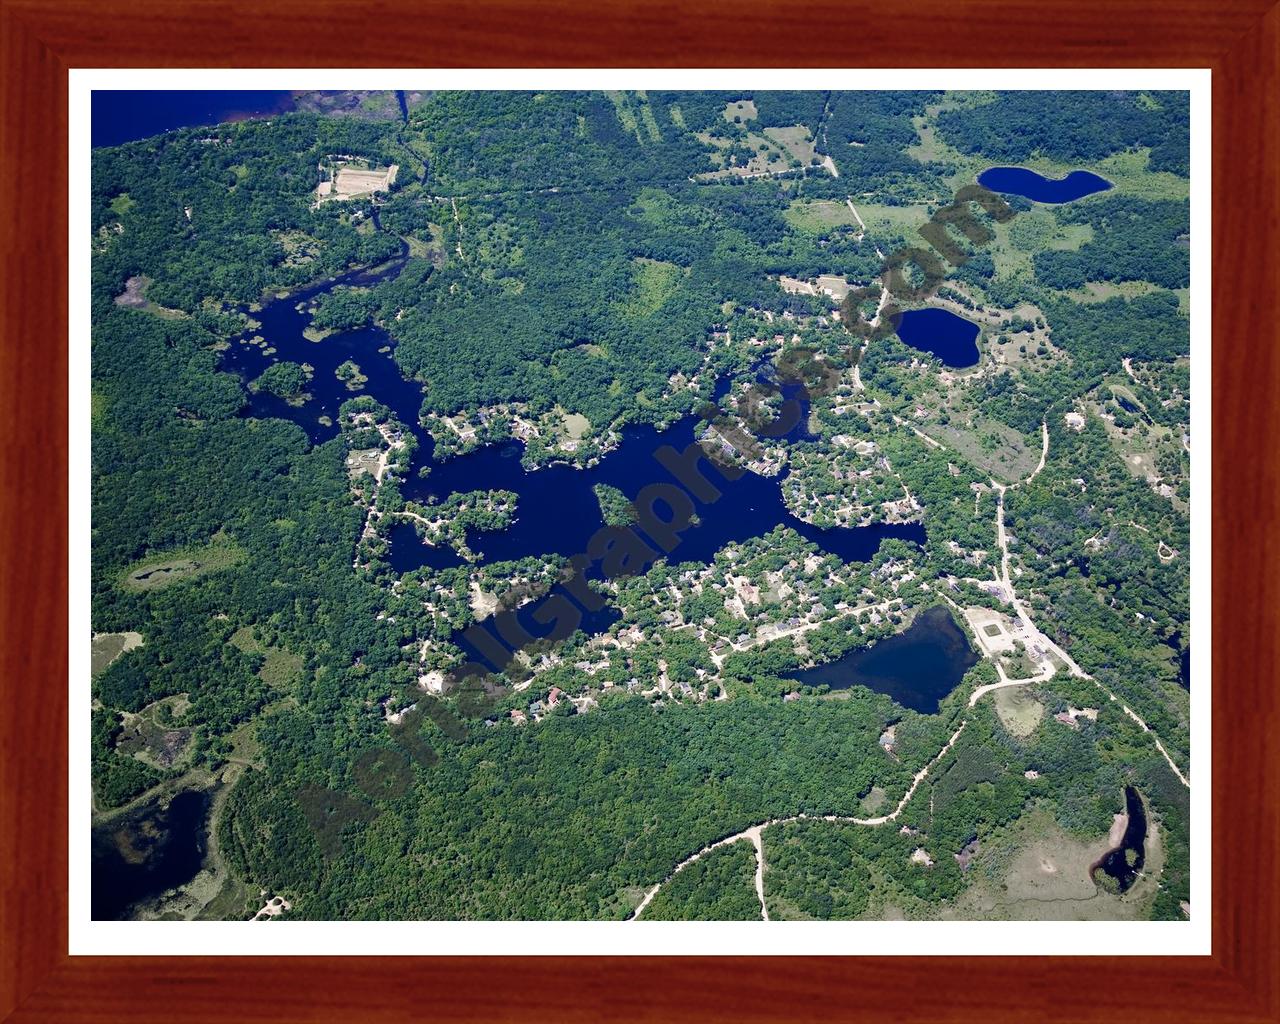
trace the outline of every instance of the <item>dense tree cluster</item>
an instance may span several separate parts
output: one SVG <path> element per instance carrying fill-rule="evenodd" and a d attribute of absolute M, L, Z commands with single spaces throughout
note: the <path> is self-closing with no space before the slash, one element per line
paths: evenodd
<path fill-rule="evenodd" d="M 944 139 L 963 153 L 980 154 L 998 161 L 1021 162 L 1038 155 L 1061 162 L 1094 161 L 1138 146 L 1151 148 L 1150 170 L 1169 171 L 1185 177 L 1189 171 L 1189 92 L 1132 93 L 1099 90 L 1071 92 L 1010 91 L 997 94 L 991 102 L 942 111 L 938 118 L 938 129 Z"/>
<path fill-rule="evenodd" d="M 1052 250 L 1036 253 L 1034 259 L 1036 278 L 1046 286 L 1057 289 L 1075 289 L 1090 281 L 1146 281 L 1170 289 L 1188 286 L 1190 280 L 1189 209 L 1185 201 L 1150 201 L 1130 197 L 1114 196 L 1070 205 L 1057 211 L 1058 220 L 1064 224 L 1088 224 L 1093 230 L 1093 238 L 1077 251 Z"/>
<path fill-rule="evenodd" d="M 1133 725 L 1110 711 L 1078 730 L 1048 725 L 1015 741 L 985 704 L 965 710 L 963 692 L 995 676 L 984 660 L 931 716 L 859 687 L 837 696 L 795 684 L 793 673 L 887 636 L 943 594 L 993 606 L 971 578 L 991 571 L 973 552 L 994 547 L 993 497 L 972 453 L 928 443 L 914 431 L 919 381 L 940 371 L 893 337 L 869 346 L 853 393 L 850 341 L 826 296 L 779 288 L 779 276 L 872 282 L 909 221 L 873 239 L 843 216 L 846 195 L 871 192 L 885 208 L 945 197 L 944 169 L 907 155 L 938 93 L 441 93 L 423 99 L 403 123 L 292 116 L 173 133 L 95 153 L 93 183 L 93 629 L 146 635 L 94 680 L 92 751 L 97 807 L 118 807 L 177 777 L 131 756 L 119 743 L 125 719 L 163 702 L 174 727 L 192 731 L 190 770 L 244 769 L 217 822 L 221 853 L 239 878 L 289 895 L 300 918 L 625 918 L 640 894 L 696 849 L 772 817 L 861 814 L 876 789 L 893 805 L 967 715 L 967 733 L 901 816 L 914 832 L 802 822 L 768 831 L 767 893 L 783 917 L 856 918 L 892 896 L 935 907 L 967 884 L 955 855 L 974 837 L 999 836 L 1039 799 L 1077 836 L 1105 828 L 1121 780 L 1139 784 L 1170 830 L 1171 893 L 1186 891 L 1184 793 Z M 325 292 L 312 309 L 315 334 L 382 327 L 435 432 L 454 413 L 485 442 L 513 431 L 498 405 L 539 426 L 587 417 L 580 453 L 596 454 L 625 423 L 670 423 L 708 400 L 718 379 L 757 381 L 762 358 L 803 345 L 825 357 L 842 386 L 812 402 L 806 437 L 779 445 L 796 488 L 897 500 L 929 526 L 922 544 L 888 540 L 866 561 L 847 565 L 782 526 L 702 565 L 658 561 L 636 576 L 594 585 L 616 610 L 603 664 L 590 664 L 586 634 L 534 648 L 501 679 L 531 685 L 503 695 L 489 719 L 426 717 L 409 739 L 387 727 L 396 709 L 456 707 L 419 687 L 424 671 L 448 668 L 484 599 L 555 581 L 564 557 L 472 564 L 466 531 L 505 529 L 521 511 L 515 492 L 469 491 L 422 503 L 404 500 L 418 436 L 370 396 L 342 403 L 336 438 L 315 444 L 289 421 L 248 417 L 246 384 L 219 367 L 220 352 L 278 292 L 396 257 L 394 275 Z M 1178 430 L 1188 389 L 1186 320 L 1171 289 L 1186 286 L 1186 204 L 1114 195 L 1062 208 L 1057 221 L 1093 230 L 1079 251 L 1034 252 L 1020 277 L 976 249 L 946 297 L 966 309 L 1035 303 L 1041 313 L 1005 320 L 1007 334 L 1044 339 L 1045 366 L 978 373 L 966 383 L 985 416 L 1025 437 L 1050 424 L 1053 458 L 1033 484 L 1009 494 L 1007 516 L 1038 623 L 1150 721 L 1181 760 L 1188 744 L 1166 652 L 1186 623 L 1187 579 L 1128 519 L 1187 549 L 1185 519 L 1114 459 L 1096 418 L 1078 433 L 1062 427 L 1062 413 L 1088 395 L 1120 430 Z M 1177 167 L 1178 96 L 1005 94 L 936 116 L 950 143 L 993 159 L 1094 159 L 1137 146 L 1152 147 L 1151 167 Z M 738 842 L 679 873 L 647 909 L 647 918 L 757 918 L 750 843 Z M 754 104 L 752 131 L 801 125 L 840 168 L 753 179 L 696 179 L 716 167 L 708 132 L 747 155 L 747 129 L 724 116 L 729 101 Z M 394 189 L 370 199 L 314 203 L 320 163 L 338 154 L 401 167 Z M 395 573 L 386 536 L 403 523 L 454 549 L 456 565 Z M 319 384 L 306 363 L 274 361 L 247 388 L 301 402 Z M 873 601 L 886 612 L 839 617 L 770 643 L 745 643 L 761 625 Z M 149 586 L 126 586 L 130 571 L 214 549 L 236 555 Z M 1086 305 L 1064 291 L 1093 281 L 1148 281 L 1153 292 Z M 387 431 L 404 437 L 380 483 L 347 467 L 351 451 L 387 450 Z M 595 705 L 563 699 L 539 722 L 518 726 L 506 715 L 590 687 Z M 607 522 L 632 518 L 625 493 L 602 485 L 595 493 Z M 113 301 L 134 277 L 152 306 L 132 310 Z M 413 748 L 401 773 L 372 782 L 367 770 Z M 1112 379 L 1125 358 L 1151 365 L 1130 388 Z M 557 457 L 560 447 L 543 435 L 526 443 L 531 462 Z M 337 368 L 355 390 L 366 384 L 363 356 Z M 831 227 L 804 221 L 811 201 L 826 199 Z M 1180 483 L 1184 459 L 1168 449 L 1156 464 Z M 753 580 L 754 602 L 732 609 L 738 578 Z M 657 702 L 638 694 L 663 675 L 674 692 Z M 289 673 L 267 672 L 268 651 L 297 663 Z M 1022 773 L 1035 767 L 1051 780 L 1037 790 Z M 893 725 L 893 754 L 877 741 Z"/>

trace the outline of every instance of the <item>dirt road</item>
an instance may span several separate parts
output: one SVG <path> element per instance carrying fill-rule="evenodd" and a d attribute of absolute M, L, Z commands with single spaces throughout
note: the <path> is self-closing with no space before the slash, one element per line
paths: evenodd
<path fill-rule="evenodd" d="M 682 870 L 714 850 L 745 839 L 751 841 L 756 851 L 755 889 L 761 904 L 762 920 L 769 920 L 763 885 L 764 860 L 762 832 L 770 826 L 809 819 L 876 827 L 895 820 L 904 810 L 921 782 L 954 745 L 966 726 L 966 720 L 962 720 L 959 726 L 936 756 L 915 775 L 911 785 L 893 811 L 886 815 L 870 818 L 861 818 L 835 815 L 813 816 L 802 814 L 779 819 L 771 819 L 708 845 L 677 864 L 666 878 L 649 890 L 628 920 L 636 920 L 663 886 Z"/>

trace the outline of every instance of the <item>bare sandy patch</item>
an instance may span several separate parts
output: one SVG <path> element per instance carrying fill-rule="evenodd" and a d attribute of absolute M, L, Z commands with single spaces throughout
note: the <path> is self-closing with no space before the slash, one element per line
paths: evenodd
<path fill-rule="evenodd" d="M 115 304 L 123 307 L 141 309 L 145 309 L 148 304 L 145 294 L 146 288 L 152 282 L 144 275 L 136 275 L 127 279 L 124 292 L 114 298 Z"/>
<path fill-rule="evenodd" d="M 104 670 L 120 656 L 143 645 L 143 635 L 137 632 L 127 632 L 94 634 L 91 643 L 91 673 L 94 677 Z"/>
<path fill-rule="evenodd" d="M 1012 652 L 1015 648 L 1015 625 L 1009 615 L 987 608 L 976 606 L 964 609 L 964 616 L 975 636 L 980 647 L 987 656 L 994 656 L 1001 653 Z"/>
<path fill-rule="evenodd" d="M 321 173 L 330 173 L 331 177 L 319 182 L 315 190 L 317 204 L 333 199 L 344 200 L 389 190 L 397 175 L 398 165 L 382 168 L 354 165 L 334 159 L 331 170 L 326 171 L 325 164 L 321 163 Z"/>
<path fill-rule="evenodd" d="M 482 590 L 478 583 L 472 582 L 470 586 L 469 604 L 478 621 L 496 613 L 499 601 L 496 593 L 492 593 Z"/>
<path fill-rule="evenodd" d="M 291 903 L 280 896 L 274 896 L 267 899 L 264 906 L 255 914 L 253 920 L 279 916 L 291 909 Z"/>

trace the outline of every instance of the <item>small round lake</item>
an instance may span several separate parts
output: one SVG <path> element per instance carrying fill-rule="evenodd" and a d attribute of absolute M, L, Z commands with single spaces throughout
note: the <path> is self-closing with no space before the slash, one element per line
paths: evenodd
<path fill-rule="evenodd" d="M 1113 186 L 1106 179 L 1087 171 L 1077 170 L 1060 179 L 1047 178 L 1032 170 L 1020 167 L 992 167 L 978 175 L 978 184 L 995 192 L 1018 195 L 1035 202 L 1053 204 L 1069 202 L 1089 195 L 1108 190 Z"/>
<path fill-rule="evenodd" d="M 920 613 L 909 628 L 872 646 L 860 648 L 835 661 L 793 674 L 789 678 L 810 686 L 826 685 L 834 690 L 860 685 L 889 696 L 900 705 L 927 714 L 936 712 L 941 699 L 951 692 L 978 659 L 965 634 L 944 606 L 936 606 Z"/>
<path fill-rule="evenodd" d="M 903 312 L 896 317 L 896 332 L 903 342 L 916 349 L 934 355 L 951 368 L 961 369 L 976 365 L 980 359 L 976 341 L 979 331 L 978 325 L 945 309 L 933 307 Z"/>

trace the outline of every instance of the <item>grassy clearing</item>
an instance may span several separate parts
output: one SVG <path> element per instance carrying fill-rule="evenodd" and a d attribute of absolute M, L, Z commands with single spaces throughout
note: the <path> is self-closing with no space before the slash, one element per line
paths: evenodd
<path fill-rule="evenodd" d="M 634 318 L 644 318 L 656 313 L 676 290 L 687 271 L 675 264 L 646 258 L 637 258 L 632 261 L 632 275 L 634 287 L 623 304 L 626 314 Z"/>
<path fill-rule="evenodd" d="M 928 223 L 930 216 L 927 205 L 891 206 L 858 203 L 855 196 L 858 211 L 867 227 L 867 237 L 878 244 L 887 237 L 900 236 L 909 240 L 918 240 L 918 229 Z"/>
<path fill-rule="evenodd" d="M 956 919 L 1052 920 L 1133 920 L 1148 919 L 1164 864 L 1163 839 L 1158 819 L 1150 814 L 1144 873 L 1122 897 L 1100 890 L 1089 877 L 1089 868 L 1109 847 L 1106 835 L 1085 843 L 1072 838 L 1060 829 L 1047 809 L 1037 808 L 984 844 L 977 857 L 975 884 L 940 916 Z"/>
<path fill-rule="evenodd" d="M 912 120 L 919 136 L 919 141 L 904 150 L 907 155 L 923 163 L 934 163 L 951 161 L 958 153 L 940 139 L 931 118 L 942 107 L 938 106 L 926 107 L 926 114 L 913 116 Z"/>
<path fill-rule="evenodd" d="M 91 675 L 95 678 L 122 654 L 143 645 L 143 636 L 138 632 L 99 633 L 93 637 L 91 643 Z"/>
<path fill-rule="evenodd" d="M 620 123 L 626 131 L 635 135 L 641 146 L 662 141 L 662 135 L 646 94 L 643 90 L 632 93 L 616 90 L 610 90 L 605 92 L 613 104 Z"/>
<path fill-rule="evenodd" d="M 137 591 L 159 589 L 177 582 L 189 580 L 230 567 L 242 561 L 246 554 L 245 550 L 223 534 L 219 534 L 206 545 L 190 547 L 176 551 L 158 553 L 147 557 L 129 566 L 120 576 L 120 584 L 124 589 Z"/>
<path fill-rule="evenodd" d="M 438 266 L 444 262 L 445 256 L 444 247 L 440 239 L 444 237 L 444 229 L 438 224 L 427 224 L 425 232 L 427 238 L 421 238 L 415 234 L 401 234 L 411 260 L 429 260 Z"/>
<path fill-rule="evenodd" d="M 849 226 L 858 227 L 857 220 L 847 203 L 828 200 L 817 200 L 813 201 L 797 200 L 792 202 L 783 215 L 787 223 L 795 229 L 811 234 L 820 235 L 825 234 L 834 228 Z"/>
<path fill-rule="evenodd" d="M 1082 288 L 1061 293 L 1070 299 L 1081 304 L 1096 304 L 1114 297 L 1130 299 L 1163 290 L 1158 286 L 1146 281 L 1134 281 L 1130 282 L 1087 282 Z M 1182 288 L 1179 292 L 1181 300 L 1181 293 L 1188 290 Z"/>
<path fill-rule="evenodd" d="M 1007 224 L 1008 240 L 1014 247 L 1024 252 L 1034 253 L 1046 250 L 1076 250 L 1093 239 L 1093 230 L 1090 224 L 1060 224 L 1053 214 L 1044 210 L 1034 209 L 1020 214 Z"/>
<path fill-rule="evenodd" d="M 1010 735 L 1019 738 L 1026 738 L 1034 732 L 1044 713 L 1044 705 L 1033 698 L 1030 688 L 1014 687 L 994 691 L 995 708 L 1000 721 Z"/>
<path fill-rule="evenodd" d="M 132 208 L 138 204 L 126 192 L 120 194 L 113 198 L 109 204 L 110 209 L 118 216 L 122 217 Z"/>
<path fill-rule="evenodd" d="M 860 810 L 866 815 L 874 815 L 883 807 L 887 798 L 887 791 L 878 785 L 872 787 L 860 802 Z"/>
<path fill-rule="evenodd" d="M 570 440 L 578 441 L 588 434 L 591 428 L 591 424 L 587 417 L 581 414 L 567 412 L 560 410 L 563 421 L 563 434 Z"/>
<path fill-rule="evenodd" d="M 746 99 L 727 104 L 722 112 L 722 116 L 728 123 L 743 123 L 757 119 L 758 112 L 753 100 Z"/>
<path fill-rule="evenodd" d="M 264 661 L 257 673 L 258 677 L 275 689 L 286 689 L 298 680 L 302 673 L 304 660 L 301 656 L 280 647 L 264 645 L 257 639 L 251 626 L 241 626 L 228 639 L 228 643 L 247 653 L 255 653 L 263 655 Z"/>
<path fill-rule="evenodd" d="M 816 155 L 815 142 L 807 127 L 798 125 L 789 127 L 772 127 L 763 129 L 763 134 L 783 147 L 791 156 L 806 166 L 810 165 Z"/>
<path fill-rule="evenodd" d="M 636 92 L 639 108 L 639 118 L 651 141 L 656 143 L 661 142 L 663 138 L 645 91 L 641 90 Z"/>
<path fill-rule="evenodd" d="M 913 123 L 920 137 L 919 142 L 904 149 L 908 155 L 924 163 L 941 162 L 964 167 L 973 159 L 962 154 L 941 139 L 937 132 L 934 124 L 939 113 L 945 110 L 977 106 L 994 101 L 995 93 L 979 91 L 970 92 L 950 91 L 945 94 L 940 102 L 926 106 L 924 114 L 913 117 Z"/>
<path fill-rule="evenodd" d="M 616 90 L 606 90 L 606 94 L 615 107 L 615 112 L 624 129 L 640 138 L 638 122 L 624 91 Z"/>
<path fill-rule="evenodd" d="M 105 415 L 108 409 L 110 402 L 109 397 L 96 388 L 91 390 L 91 407 L 90 411 L 91 419 L 91 425 L 96 427 Z"/>
<path fill-rule="evenodd" d="M 726 166 L 727 153 L 735 147 L 732 141 L 703 131 L 695 136 L 700 141 L 715 148 L 711 159 L 720 165 L 720 169 L 698 175 L 696 180 L 703 181 L 722 180 L 736 176 L 756 177 L 771 174 L 779 174 L 793 170 L 793 156 L 779 141 L 751 131 L 741 145 L 750 151 L 750 156 L 746 163 L 738 163 L 733 166 Z"/>
<path fill-rule="evenodd" d="M 264 663 L 258 674 L 261 679 L 269 685 L 278 689 L 284 688 L 295 682 L 301 674 L 304 662 L 301 656 L 280 648 L 271 647 L 266 650 Z"/>
<path fill-rule="evenodd" d="M 1039 440 L 1025 437 L 1009 426 L 975 412 L 968 423 L 953 418 L 949 424 L 931 423 L 923 430 L 946 446 L 955 450 L 975 466 L 1000 480 L 1011 481 L 1024 478 L 1038 465 L 1041 449 Z"/>
<path fill-rule="evenodd" d="M 994 262 L 997 280 L 1006 280 L 1019 276 L 1030 278 L 1034 276 L 1033 256 L 1036 252 L 1048 250 L 1076 250 L 1093 238 L 1093 228 L 1089 225 L 1059 225 L 1053 215 L 1043 210 L 1032 210 L 1018 215 L 1008 222 L 994 225 L 994 238 L 987 247 Z"/>

